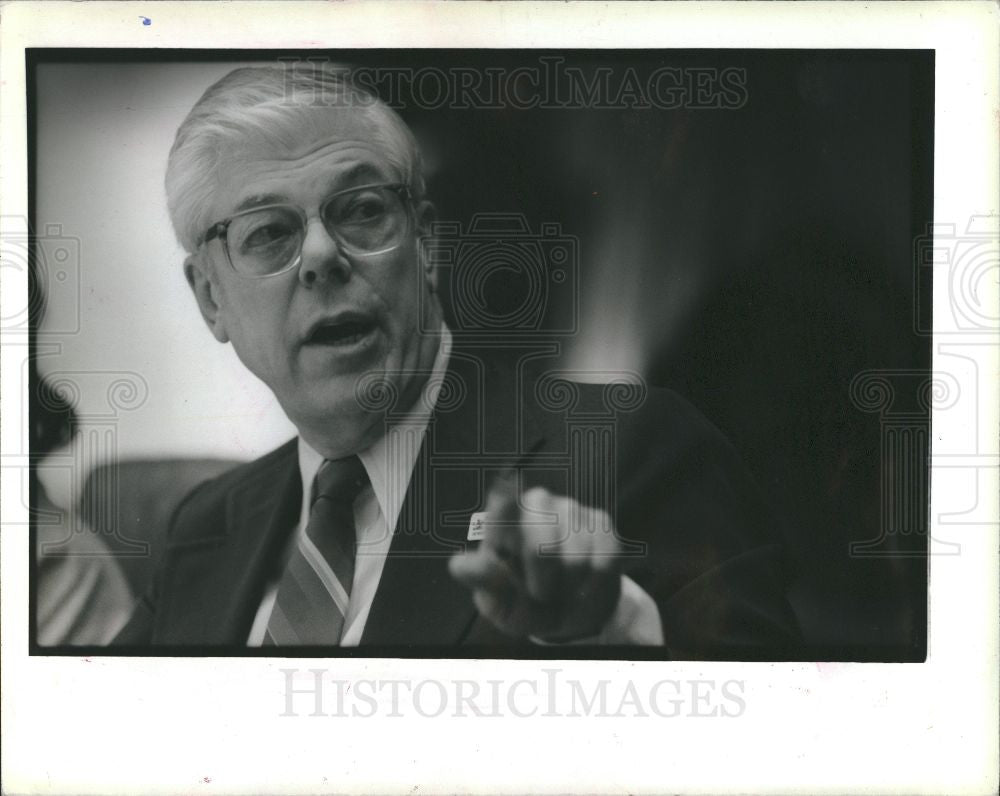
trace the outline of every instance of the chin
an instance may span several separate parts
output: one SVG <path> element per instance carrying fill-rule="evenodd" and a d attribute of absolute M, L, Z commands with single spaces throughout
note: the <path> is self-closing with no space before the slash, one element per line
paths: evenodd
<path fill-rule="evenodd" d="M 384 429 L 383 413 L 366 410 L 351 392 L 346 396 L 330 401 L 329 392 L 323 401 L 318 395 L 316 400 L 305 402 L 300 401 L 285 411 L 304 439 L 318 451 L 330 458 L 337 458 L 361 451 L 373 444 Z"/>

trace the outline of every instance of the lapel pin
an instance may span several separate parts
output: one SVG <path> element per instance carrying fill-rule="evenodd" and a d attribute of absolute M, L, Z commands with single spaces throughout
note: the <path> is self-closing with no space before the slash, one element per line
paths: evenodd
<path fill-rule="evenodd" d="M 485 535 L 485 525 L 488 520 L 488 512 L 474 512 L 471 516 L 467 539 L 470 541 L 479 541 L 483 539 Z"/>

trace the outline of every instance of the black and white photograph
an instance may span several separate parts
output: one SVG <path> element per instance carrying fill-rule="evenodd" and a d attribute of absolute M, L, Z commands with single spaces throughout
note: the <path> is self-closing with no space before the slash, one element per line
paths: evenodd
<path fill-rule="evenodd" d="M 496 657 L 652 656 L 668 659 L 921 661 L 926 653 L 928 413 L 933 395 L 951 385 L 930 375 L 930 282 L 913 262 L 912 242 L 932 229 L 933 52 L 923 51 L 436 51 L 254 52 L 245 63 L 207 51 L 168 58 L 117 51 L 32 51 L 35 229 L 60 230 L 35 239 L 35 400 L 36 652 L 93 644 L 124 653 L 315 654 L 368 646 L 367 654 Z"/>
<path fill-rule="evenodd" d="M 649 744 L 663 722 L 677 744 L 682 721 L 707 743 L 740 748 L 730 774 L 665 773 L 647 760 L 617 787 L 632 792 L 758 792 L 765 759 L 736 739 L 787 736 L 802 722 L 801 743 L 827 750 L 816 710 L 878 715 L 852 739 L 842 717 L 837 742 L 867 749 L 828 786 L 846 792 L 878 784 L 871 739 L 892 719 L 932 733 L 936 714 L 874 682 L 919 690 L 963 623 L 933 616 L 935 600 L 970 620 L 996 609 L 996 410 L 998 227 L 994 140 L 985 159 L 956 168 L 957 139 L 982 148 L 992 108 L 956 104 L 954 53 L 926 35 L 803 40 L 629 37 L 658 12 L 640 3 L 598 41 L 582 21 L 607 19 L 600 4 L 558 4 L 539 39 L 514 4 L 471 4 L 431 23 L 436 4 L 415 4 L 381 29 L 390 7 L 374 2 L 312 11 L 345 27 L 267 38 L 259 14 L 249 14 L 224 46 L 157 15 L 157 4 L 121 4 L 140 46 L 112 36 L 75 44 L 56 35 L 21 41 L 24 213 L 3 211 L 5 401 L 4 654 L 58 682 L 46 705 L 87 703 L 80 717 L 108 710 L 142 723 L 155 702 L 170 716 L 160 728 L 205 724 L 180 743 L 204 772 L 180 782 L 164 768 L 156 786 L 208 792 L 466 792 L 607 792 L 612 761 L 599 754 L 578 771 L 542 766 L 473 782 L 470 774 L 419 775 L 430 752 L 379 770 L 372 749 L 301 765 L 309 748 L 344 734 L 418 736 L 425 752 L 436 745 L 430 722 L 452 718 L 449 738 L 498 718 L 490 743 L 528 723 L 518 749 L 565 721 L 559 749 L 625 734 Z M 194 742 L 212 725 L 236 738 L 264 722 L 246 769 Z M 788 752 L 775 792 L 814 787 L 806 753 Z M 975 713 L 963 755 L 996 759 L 996 736 Z M 89 741 L 68 755 L 84 792 L 101 792 Z M 972 2 L 950 18 L 997 41 L 996 18 Z M 927 792 L 988 792 L 989 784 L 970 766 L 947 787 L 926 778 Z M 299 737 L 296 756 L 267 762 L 262 737 Z M 138 788 L 140 753 L 111 779 Z M 470 26 L 477 13 L 497 25 L 496 39 Z M 996 668 L 996 649 L 965 664 Z M 978 641 L 996 647 L 996 616 Z M 985 688 L 986 667 L 962 686 Z"/>

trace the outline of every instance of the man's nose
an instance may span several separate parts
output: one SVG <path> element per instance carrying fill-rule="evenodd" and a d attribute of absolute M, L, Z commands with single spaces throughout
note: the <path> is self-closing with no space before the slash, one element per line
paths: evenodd
<path fill-rule="evenodd" d="M 320 219 L 314 219 L 309 221 L 306 227 L 302 246 L 299 279 L 306 287 L 331 280 L 345 282 L 350 279 L 352 266 Z"/>

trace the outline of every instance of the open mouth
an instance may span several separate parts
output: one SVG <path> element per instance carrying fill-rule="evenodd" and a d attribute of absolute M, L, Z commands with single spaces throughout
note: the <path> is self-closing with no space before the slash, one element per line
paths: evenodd
<path fill-rule="evenodd" d="M 321 323 L 314 328 L 306 340 L 306 345 L 314 345 L 344 347 L 352 346 L 368 338 L 377 329 L 374 320 L 353 318 L 348 320 L 328 323 Z"/>

